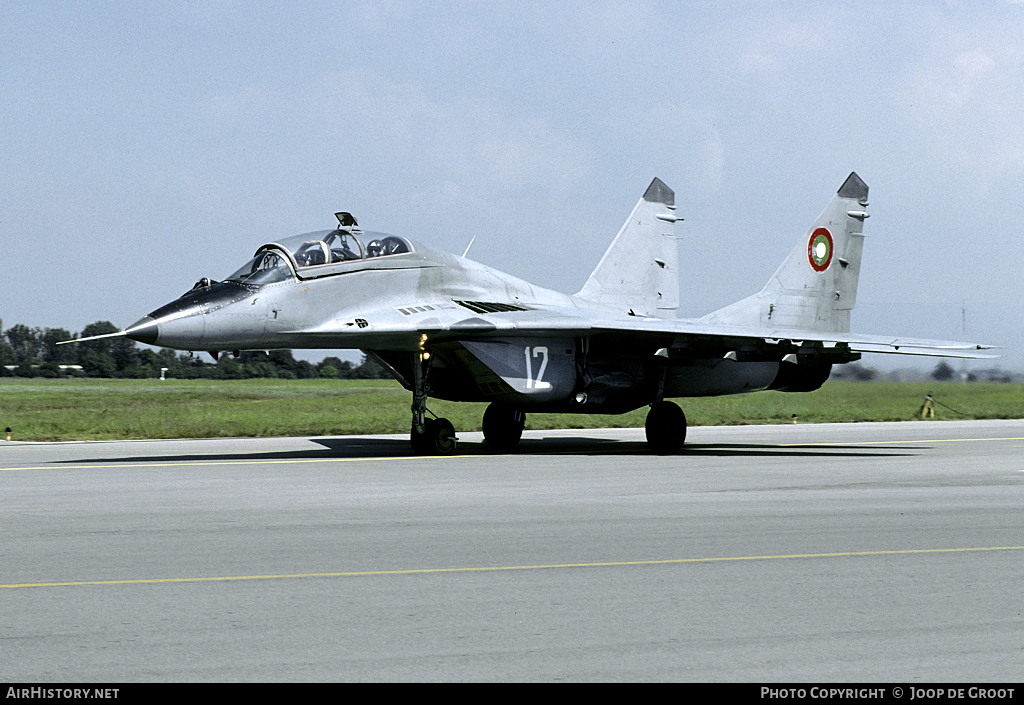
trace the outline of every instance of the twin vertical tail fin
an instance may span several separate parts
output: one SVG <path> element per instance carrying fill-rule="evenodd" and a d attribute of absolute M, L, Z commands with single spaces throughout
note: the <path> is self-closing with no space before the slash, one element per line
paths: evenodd
<path fill-rule="evenodd" d="M 866 212 L 868 187 L 856 173 L 851 173 L 827 206 L 765 286 L 759 293 L 709 314 L 700 320 L 704 323 L 781 330 L 848 333 L 850 329 L 850 312 L 855 305 L 863 242 L 863 221 L 869 216 Z"/>
<path fill-rule="evenodd" d="M 582 289 L 576 296 L 585 300 L 615 308 L 621 313 L 639 316 L 669 318 L 674 317 L 679 301 L 678 249 L 673 225 L 676 221 L 674 192 L 656 177 L 651 183 Z"/>

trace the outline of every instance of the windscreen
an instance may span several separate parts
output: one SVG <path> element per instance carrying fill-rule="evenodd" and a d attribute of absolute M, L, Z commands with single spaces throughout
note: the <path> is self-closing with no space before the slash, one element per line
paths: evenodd
<path fill-rule="evenodd" d="M 292 270 L 282 253 L 269 249 L 258 252 L 256 256 L 228 278 L 227 281 L 232 281 L 251 286 L 259 286 L 287 280 L 292 277 Z"/>

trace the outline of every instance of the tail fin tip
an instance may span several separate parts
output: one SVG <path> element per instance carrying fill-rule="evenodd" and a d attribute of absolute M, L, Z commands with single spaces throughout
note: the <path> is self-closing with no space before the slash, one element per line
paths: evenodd
<path fill-rule="evenodd" d="M 860 178 L 856 172 L 851 172 L 837 193 L 840 197 L 857 199 L 859 201 L 866 201 L 868 197 L 868 187 L 864 181 Z"/>
<path fill-rule="evenodd" d="M 863 223 L 866 216 L 868 186 L 855 172 L 851 172 L 828 204 L 759 293 L 713 312 L 702 318 L 703 322 L 756 328 L 822 332 L 849 332 L 850 313 L 855 306 L 863 242 Z M 861 208 L 851 210 L 855 201 Z M 830 266 L 835 260 L 840 266 Z"/>
<path fill-rule="evenodd" d="M 670 207 L 675 205 L 674 191 L 663 182 L 659 178 L 655 177 L 643 195 L 643 200 L 652 203 L 660 203 Z"/>
<path fill-rule="evenodd" d="M 616 309 L 622 314 L 672 318 L 679 304 L 678 249 L 672 225 L 680 219 L 664 211 L 675 209 L 675 192 L 658 178 L 654 178 L 583 287 L 576 295 L 580 299 Z"/>

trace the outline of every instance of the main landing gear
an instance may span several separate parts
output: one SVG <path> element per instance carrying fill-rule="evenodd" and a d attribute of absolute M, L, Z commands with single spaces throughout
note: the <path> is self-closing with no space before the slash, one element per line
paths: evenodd
<path fill-rule="evenodd" d="M 519 443 L 524 429 L 525 421 L 525 413 L 520 409 L 508 404 L 494 402 L 488 406 L 483 416 L 482 427 L 485 442 L 495 451 L 510 451 Z"/>
<path fill-rule="evenodd" d="M 412 374 L 413 402 L 411 407 L 412 415 L 410 438 L 413 451 L 418 454 L 448 455 L 455 452 L 458 440 L 451 422 L 444 418 L 427 418 L 427 401 L 429 390 L 430 355 L 426 351 L 413 354 Z M 514 448 L 520 441 L 525 426 L 525 414 L 521 409 L 509 404 L 495 402 L 489 405 L 483 417 L 483 432 L 486 443 L 495 451 L 508 451 Z"/>
<path fill-rule="evenodd" d="M 448 419 L 438 418 L 428 419 L 426 403 L 429 390 L 428 376 L 430 365 L 429 352 L 413 353 L 412 376 L 413 397 L 410 440 L 414 452 L 418 454 L 448 455 L 456 451 L 457 439 L 453 425 Z M 647 442 L 655 452 L 665 454 L 678 452 L 686 439 L 687 425 L 685 415 L 678 405 L 669 401 L 657 401 L 650 406 L 645 425 Z M 506 452 L 511 450 L 519 443 L 524 429 L 526 413 L 520 408 L 508 403 L 493 402 L 489 405 L 483 417 L 483 433 L 485 442 L 495 451 Z"/>
<path fill-rule="evenodd" d="M 684 413 L 678 405 L 669 401 L 660 401 L 651 405 L 645 424 L 646 436 L 648 443 L 655 452 L 665 454 L 678 452 L 685 440 L 687 428 L 687 423 Z"/>

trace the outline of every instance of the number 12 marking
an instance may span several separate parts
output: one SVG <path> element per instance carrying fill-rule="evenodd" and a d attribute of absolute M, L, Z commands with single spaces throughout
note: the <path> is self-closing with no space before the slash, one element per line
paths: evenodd
<path fill-rule="evenodd" d="M 527 382 L 526 389 L 551 389 L 551 384 L 542 380 L 548 363 L 548 348 L 544 346 L 539 346 L 532 348 L 532 357 L 531 359 L 531 348 L 528 346 L 524 348 L 524 354 L 526 361 Z M 533 377 L 533 372 L 532 359 L 538 357 L 539 355 L 542 359 L 541 364 L 535 380 Z"/>

